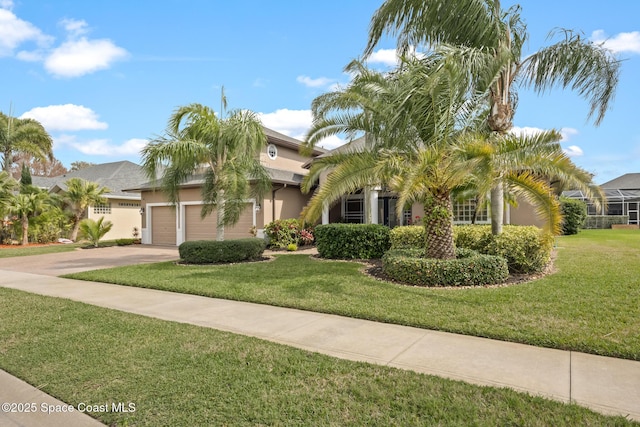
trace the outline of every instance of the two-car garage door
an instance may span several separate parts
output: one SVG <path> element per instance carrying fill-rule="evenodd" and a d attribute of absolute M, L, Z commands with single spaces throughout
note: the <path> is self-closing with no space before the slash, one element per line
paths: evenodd
<path fill-rule="evenodd" d="M 210 215 L 201 220 L 200 214 L 202 205 L 186 205 L 184 208 L 184 219 L 183 223 L 184 233 L 184 241 L 203 240 L 214 240 L 216 237 L 216 223 L 217 217 L 215 211 Z M 152 244 L 165 245 L 176 245 L 177 240 L 176 225 L 176 208 L 169 206 L 153 206 L 151 211 L 152 239 Z M 231 239 L 251 237 L 250 229 L 254 224 L 254 212 L 252 203 L 248 203 L 237 224 L 225 227 L 225 239 Z"/>

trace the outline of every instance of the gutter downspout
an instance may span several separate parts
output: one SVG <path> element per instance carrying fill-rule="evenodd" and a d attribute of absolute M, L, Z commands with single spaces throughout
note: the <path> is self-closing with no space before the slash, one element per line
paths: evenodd
<path fill-rule="evenodd" d="M 276 210 L 275 203 L 275 193 L 280 190 L 286 188 L 287 188 L 288 185 L 287 184 L 283 184 L 283 186 L 273 190 L 272 191 L 271 204 L 272 202 L 272 221 L 274 221 L 276 220 L 275 215 Z"/>

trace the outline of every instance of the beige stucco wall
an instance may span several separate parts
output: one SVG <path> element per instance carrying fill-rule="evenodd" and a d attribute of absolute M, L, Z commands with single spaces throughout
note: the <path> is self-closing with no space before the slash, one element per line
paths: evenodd
<path fill-rule="evenodd" d="M 107 233 L 103 239 L 110 240 L 124 238 L 133 238 L 133 228 L 137 227 L 139 233 L 142 226 L 142 219 L 140 213 L 141 202 L 137 200 L 126 199 L 108 198 L 108 201 L 111 205 L 111 213 L 96 213 L 94 207 L 89 207 L 87 218 L 97 220 L 101 217 L 113 223 L 112 229 Z"/>
<path fill-rule="evenodd" d="M 511 225 L 532 225 L 543 228 L 545 223 L 542 219 L 538 217 L 533 206 L 529 203 L 523 200 L 518 200 L 518 207 L 508 206 L 509 212 L 507 216 L 506 209 L 505 210 L 505 216 L 509 217 Z"/>
<path fill-rule="evenodd" d="M 309 158 L 301 155 L 296 150 L 286 147 L 276 145 L 278 151 L 276 159 L 269 159 L 266 146 L 261 152 L 260 157 L 261 164 L 267 167 L 283 170 L 287 170 L 306 175 L 308 171 L 301 166 L 310 159 Z"/>

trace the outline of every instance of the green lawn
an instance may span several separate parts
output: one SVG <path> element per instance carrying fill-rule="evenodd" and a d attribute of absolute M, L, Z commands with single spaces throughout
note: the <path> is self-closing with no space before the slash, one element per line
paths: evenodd
<path fill-rule="evenodd" d="M 22 256 L 41 255 L 41 254 L 56 253 L 72 251 L 81 246 L 79 244 L 51 244 L 53 245 L 30 247 L 22 247 L 16 244 L 15 248 L 6 248 L 0 249 L 0 258 L 5 258 Z"/>
<path fill-rule="evenodd" d="M 541 346 L 640 360 L 640 233 L 636 230 L 586 230 L 577 235 L 558 238 L 556 273 L 532 282 L 497 288 L 459 289 L 429 289 L 405 286 L 374 280 L 362 274 L 360 264 L 350 262 L 322 261 L 303 255 L 280 255 L 274 261 L 226 266 L 185 266 L 167 263 L 126 267 L 74 274 L 68 277 L 175 291 L 215 297 L 277 305 L 492 338 Z"/>
<path fill-rule="evenodd" d="M 81 402 L 92 404 L 134 403 L 136 412 L 93 414 L 108 425 L 148 426 L 261 425 L 307 426 L 312 425 L 354 426 L 373 425 L 389 426 L 427 425 L 610 426 L 636 425 L 620 417 L 606 417 L 574 405 L 568 405 L 503 389 L 480 387 L 387 367 L 341 360 L 260 340 L 205 328 L 154 319 L 69 301 L 0 288 L 0 367 L 67 403 L 77 406 Z"/>

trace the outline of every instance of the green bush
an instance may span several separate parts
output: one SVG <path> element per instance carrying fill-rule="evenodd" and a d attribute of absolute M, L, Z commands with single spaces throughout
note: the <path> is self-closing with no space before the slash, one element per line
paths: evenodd
<path fill-rule="evenodd" d="M 377 224 L 327 224 L 325 225 L 318 225 L 315 229 L 315 236 L 317 249 L 320 256 L 324 258 L 337 259 L 365 259 L 380 258 L 390 247 L 389 227 Z"/>
<path fill-rule="evenodd" d="M 534 226 L 515 226 L 507 225 L 503 226 L 503 233 L 498 236 L 491 235 L 491 227 L 487 225 L 465 225 L 455 227 L 454 231 L 455 243 L 457 247 L 473 249 L 483 254 L 501 256 L 506 259 L 511 273 L 533 273 L 542 271 L 550 260 L 554 240 L 553 236 Z"/>
<path fill-rule="evenodd" d="M 560 197 L 560 207 L 563 218 L 562 227 L 562 235 L 573 235 L 578 233 L 579 229 L 583 227 L 587 216 L 587 204 L 580 200 L 564 197 Z"/>
<path fill-rule="evenodd" d="M 260 259 L 265 249 L 265 243 L 263 239 L 249 238 L 241 239 L 221 241 L 215 241 L 205 240 L 184 242 L 179 247 L 179 254 L 181 259 L 184 263 L 193 264 L 228 263 Z"/>
<path fill-rule="evenodd" d="M 135 242 L 135 239 L 133 238 L 122 238 L 120 239 L 116 239 L 116 243 L 118 246 L 122 246 L 131 245 Z"/>
<path fill-rule="evenodd" d="M 415 225 L 408 226 L 399 226 L 390 230 L 391 249 L 413 248 L 424 249 L 426 244 L 425 230 L 423 226 Z"/>
<path fill-rule="evenodd" d="M 483 255 L 471 250 L 462 248 L 456 250 L 456 259 L 443 260 L 424 257 L 424 250 L 418 249 L 392 249 L 383 256 L 383 271 L 390 277 L 400 282 L 413 285 L 434 287 L 443 286 L 475 286 L 500 283 L 508 278 L 509 272 L 506 260 L 499 256 Z"/>
<path fill-rule="evenodd" d="M 269 242 L 269 247 L 276 248 L 286 248 L 291 244 L 295 244 L 298 246 L 311 245 L 314 241 L 314 232 L 313 227 L 296 219 L 280 219 L 267 224 L 264 229 L 265 234 Z"/>

